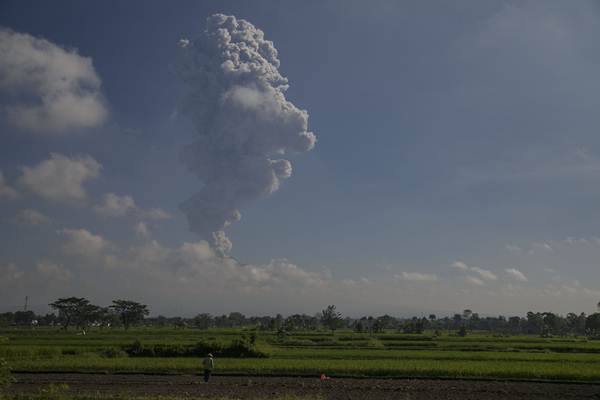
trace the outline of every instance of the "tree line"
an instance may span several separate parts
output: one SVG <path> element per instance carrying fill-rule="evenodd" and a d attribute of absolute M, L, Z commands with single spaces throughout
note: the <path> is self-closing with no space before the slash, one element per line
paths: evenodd
<path fill-rule="evenodd" d="M 129 300 L 113 300 L 111 305 L 104 307 L 92 304 L 88 299 L 76 297 L 60 298 L 48 305 L 57 312 L 38 316 L 32 311 L 25 311 L 9 312 L 0 314 L 0 325 L 15 325 L 24 326 L 28 325 L 53 326 L 60 326 L 66 330 L 73 326 L 83 331 L 90 326 L 98 326 L 102 327 L 121 326 L 127 329 L 134 325 L 141 323 L 149 313 L 148 307 L 143 304 Z"/>
<path fill-rule="evenodd" d="M 528 312 L 525 317 L 517 316 L 506 317 L 502 316 L 493 316 L 480 317 L 478 313 L 468 309 L 456 314 L 439 318 L 433 314 L 421 317 L 399 318 L 388 315 L 376 316 L 365 316 L 358 318 L 343 317 L 333 304 L 315 315 L 294 314 L 284 318 L 280 313 L 276 316 L 246 317 L 240 313 L 230 313 L 229 315 L 213 316 L 209 314 L 200 314 L 189 320 L 180 319 L 179 322 L 202 329 L 233 327 L 254 327 L 264 330 L 284 331 L 286 332 L 308 330 L 328 329 L 333 332 L 337 329 L 350 329 L 358 333 L 382 333 L 389 330 L 405 333 L 421 334 L 426 330 L 441 331 L 455 331 L 463 335 L 471 331 L 483 331 L 507 334 L 527 334 L 544 336 L 585 335 L 595 336 L 600 335 L 600 312 L 589 315 L 583 314 L 569 313 L 565 316 L 549 312 Z M 164 325 L 168 324 L 169 319 L 158 318 L 156 322 Z"/>
<path fill-rule="evenodd" d="M 315 315 L 301 314 L 293 314 L 285 317 L 280 314 L 273 316 L 246 316 L 238 311 L 220 315 L 201 313 L 192 318 L 158 316 L 147 318 L 149 311 L 146 305 L 130 300 L 115 300 L 107 307 L 101 307 L 93 304 L 85 298 L 71 297 L 58 299 L 48 305 L 58 313 L 37 315 L 31 311 L 20 311 L 0 314 L 0 326 L 14 325 L 25 326 L 31 325 L 60 326 L 65 329 L 74 326 L 81 330 L 89 326 L 129 328 L 136 325 L 183 328 L 190 327 L 201 329 L 216 328 L 254 328 L 267 331 L 275 331 L 282 335 L 294 331 L 306 331 L 324 329 L 334 332 L 338 329 L 350 329 L 358 333 L 381 333 L 387 330 L 393 330 L 398 332 L 419 334 L 431 329 L 435 332 L 454 331 L 463 336 L 472 331 L 483 331 L 506 334 L 525 334 L 545 336 L 583 335 L 596 336 L 600 335 L 600 314 L 570 313 L 563 315 L 547 312 L 529 312 L 524 316 L 481 316 L 469 309 L 451 316 L 438 317 L 433 314 L 418 317 L 402 318 L 386 315 L 355 318 L 345 317 L 338 312 L 335 305 L 330 305 Z"/>

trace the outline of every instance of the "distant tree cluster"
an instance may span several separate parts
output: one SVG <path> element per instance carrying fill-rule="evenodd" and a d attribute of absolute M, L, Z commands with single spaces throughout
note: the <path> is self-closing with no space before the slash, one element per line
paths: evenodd
<path fill-rule="evenodd" d="M 65 330 L 74 325 L 80 329 L 84 329 L 90 325 L 105 326 L 118 325 L 119 323 L 126 329 L 142 321 L 149 313 L 147 306 L 133 301 L 125 300 L 113 300 L 112 305 L 106 307 L 102 307 L 92 304 L 86 298 L 71 297 L 67 298 L 60 298 L 54 302 L 49 304 L 51 308 L 55 309 L 58 313 L 57 321 Z"/>
<path fill-rule="evenodd" d="M 422 334 L 425 330 L 442 331 L 451 331 L 463 336 L 472 331 L 483 331 L 506 334 L 525 334 L 545 336 L 558 335 L 585 335 L 596 336 L 600 335 L 600 313 L 588 315 L 584 314 L 569 313 L 565 316 L 548 312 L 528 312 L 525 317 L 515 316 L 480 317 L 478 313 L 468 309 L 456 314 L 439 318 L 433 314 L 426 317 L 397 318 L 386 314 L 378 317 L 368 316 L 357 318 L 343 318 L 334 305 L 330 305 L 319 313 L 313 316 L 304 314 L 294 314 L 285 318 L 280 314 L 275 316 L 247 317 L 239 313 L 231 313 L 227 315 L 213 316 L 207 313 L 202 313 L 189 320 L 177 318 L 176 323 L 201 329 L 216 328 L 249 327 L 278 332 L 278 335 L 285 335 L 285 332 L 324 329 L 334 331 L 339 328 L 351 329 L 358 333 L 376 334 L 389 330 L 405 333 Z M 158 317 L 146 321 L 162 326 L 175 325 L 173 318 Z"/>
<path fill-rule="evenodd" d="M 280 314 L 273 316 L 247 316 L 238 312 L 214 316 L 207 313 L 201 313 L 192 318 L 158 316 L 146 319 L 149 313 L 146 305 L 130 300 L 114 300 L 110 306 L 104 307 L 93 305 L 86 298 L 70 297 L 58 299 L 49 304 L 58 314 L 37 315 L 31 311 L 19 311 L 0 314 L 0 326 L 19 325 L 17 326 L 48 325 L 62 326 L 65 330 L 72 326 L 83 329 L 91 325 L 101 327 L 121 327 L 128 329 L 132 326 L 142 324 L 146 326 L 205 329 L 214 328 L 250 328 L 276 332 L 278 337 L 284 337 L 291 332 L 324 329 L 333 333 L 340 328 L 353 330 L 358 333 L 376 334 L 391 330 L 398 332 L 413 334 L 422 334 L 427 330 L 437 332 L 448 331 L 463 336 L 472 331 L 479 331 L 506 334 L 524 334 L 544 336 L 585 335 L 600 337 L 600 314 L 570 313 L 563 315 L 547 312 L 529 312 L 524 316 L 489 316 L 483 317 L 469 309 L 451 316 L 438 317 L 432 313 L 427 317 L 398 318 L 386 314 L 378 317 L 368 316 L 357 318 L 344 317 L 337 310 L 335 305 L 330 305 L 315 315 L 295 314 L 285 317 Z"/>
<path fill-rule="evenodd" d="M 335 330 L 342 325 L 342 317 L 341 313 L 337 312 L 335 305 L 330 305 L 321 312 L 321 321 L 323 325 L 329 329 L 334 333 Z"/>
<path fill-rule="evenodd" d="M 86 327 L 93 326 L 104 327 L 121 326 L 127 329 L 131 326 L 142 322 L 149 313 L 147 306 L 133 301 L 125 300 L 114 300 L 110 306 L 103 307 L 92 304 L 88 299 L 76 297 L 60 298 L 48 305 L 58 313 L 47 314 L 43 316 L 37 315 L 32 311 L 25 311 L 9 312 L 0 314 L 0 326 L 7 326 L 11 325 L 24 326 L 60 326 L 66 330 L 73 326 L 85 331 Z"/>
<path fill-rule="evenodd" d="M 530 334 L 544 336 L 573 334 L 578 335 L 596 335 L 600 333 L 600 314 L 594 314 L 587 316 L 583 313 L 579 314 L 571 313 L 564 316 L 548 312 L 528 312 L 525 317 L 513 316 L 507 318 L 503 316 L 491 317 L 480 317 L 479 314 L 467 309 L 462 314 L 456 313 L 452 317 L 446 316 L 438 319 L 433 313 L 427 317 L 395 318 L 386 315 L 379 317 L 363 317 L 352 322 L 352 326 L 356 332 L 378 333 L 386 329 L 392 328 L 402 332 L 420 334 L 426 330 L 443 331 L 455 331 L 460 335 L 465 335 L 470 331 L 484 331 L 508 334 Z"/>

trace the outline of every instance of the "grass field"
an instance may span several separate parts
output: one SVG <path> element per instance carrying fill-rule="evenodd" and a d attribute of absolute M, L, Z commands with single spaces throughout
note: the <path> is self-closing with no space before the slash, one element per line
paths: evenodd
<path fill-rule="evenodd" d="M 257 332 L 256 347 L 266 354 L 267 358 L 232 358 L 216 357 L 216 374 L 281 375 L 296 375 L 317 376 L 321 373 L 334 376 L 379 377 L 417 377 L 528 379 L 539 380 L 600 381 L 600 341 L 589 341 L 584 338 L 544 338 L 524 336 L 494 336 L 474 333 L 466 337 L 400 334 L 391 332 L 372 336 L 339 330 L 335 335 L 325 332 L 301 332 L 278 339 L 273 333 Z M 200 341 L 229 342 L 250 332 L 237 329 L 215 330 L 141 328 L 128 331 L 118 330 L 93 330 L 84 336 L 72 331 L 65 332 L 55 328 L 7 329 L 0 332 L 0 358 L 6 359 L 13 370 L 20 372 L 78 372 L 199 374 L 200 360 L 196 357 L 131 357 L 120 350 L 137 340 L 145 346 L 170 346 L 186 348 Z"/>

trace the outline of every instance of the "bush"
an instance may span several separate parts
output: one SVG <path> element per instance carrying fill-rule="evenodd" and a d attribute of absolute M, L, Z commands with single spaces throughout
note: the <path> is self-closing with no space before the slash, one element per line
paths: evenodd
<path fill-rule="evenodd" d="M 0 348 L 0 356 L 6 360 L 17 359 L 22 359 L 51 358 L 58 357 L 61 353 L 60 349 L 48 347 L 32 347 L 18 346 L 12 347 L 4 346 Z"/>
<path fill-rule="evenodd" d="M 59 349 L 50 347 L 41 347 L 43 348 L 38 348 L 36 352 L 35 353 L 37 357 L 42 358 L 54 358 L 60 356 L 61 352 Z"/>
<path fill-rule="evenodd" d="M 160 344 L 154 345 L 143 345 L 138 339 L 130 345 L 122 348 L 125 353 L 133 357 L 203 357 L 210 352 L 216 356 L 236 358 L 262 358 L 267 357 L 267 354 L 257 349 L 255 344 L 253 344 L 251 339 L 244 336 L 240 339 L 236 339 L 229 343 L 217 341 L 201 341 L 196 344 L 191 346 L 177 345 L 164 345 Z"/>
<path fill-rule="evenodd" d="M 8 365 L 5 360 L 1 359 L 0 360 L 0 393 L 2 393 L 6 387 L 8 387 L 13 381 L 14 383 L 14 379 L 11 375 L 10 369 Z"/>
<path fill-rule="evenodd" d="M 40 392 L 40 397 L 47 400 L 68 400 L 72 398 L 69 394 L 69 386 L 66 384 L 50 384 L 47 389 L 42 389 Z"/>
<path fill-rule="evenodd" d="M 155 355 L 153 348 L 146 346 L 142 345 L 142 344 L 139 340 L 135 340 L 131 345 L 122 347 L 122 350 L 129 355 L 133 357 L 154 357 Z"/>
<path fill-rule="evenodd" d="M 278 344 L 285 346 L 314 346 L 315 344 L 316 343 L 311 340 L 307 339 L 288 339 Z"/>
<path fill-rule="evenodd" d="M 380 340 L 376 339 L 370 339 L 368 342 L 366 347 L 377 348 L 383 348 L 385 347 L 383 343 Z"/>
<path fill-rule="evenodd" d="M 84 352 L 82 349 L 78 348 L 64 348 L 61 350 L 61 354 L 64 355 L 80 355 L 84 353 Z"/>
<path fill-rule="evenodd" d="M 103 349 L 99 352 L 102 357 L 109 358 L 118 358 L 127 356 L 127 353 L 126 353 L 120 349 L 115 347 L 109 347 Z"/>
<path fill-rule="evenodd" d="M 194 348 L 200 357 L 210 353 L 212 353 L 217 356 L 237 358 L 264 358 L 268 356 L 265 353 L 259 350 L 249 341 L 245 338 L 233 340 L 231 343 L 227 344 L 220 342 L 206 342 L 202 341 L 197 343 Z"/>

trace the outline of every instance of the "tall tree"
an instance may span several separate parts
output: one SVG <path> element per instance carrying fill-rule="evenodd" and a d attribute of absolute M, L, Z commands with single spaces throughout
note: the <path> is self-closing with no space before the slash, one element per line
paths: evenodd
<path fill-rule="evenodd" d="M 515 334 L 520 333 L 521 329 L 521 324 L 522 322 L 520 317 L 518 316 L 510 316 L 508 320 L 508 327 L 511 333 Z"/>
<path fill-rule="evenodd" d="M 527 313 L 526 328 L 527 332 L 525 333 L 543 334 L 545 328 L 544 319 L 542 314 L 538 312 L 535 313 L 531 311 Z"/>
<path fill-rule="evenodd" d="M 15 322 L 14 321 L 15 317 L 13 312 L 6 312 L 0 314 L 0 326 L 8 326 Z"/>
<path fill-rule="evenodd" d="M 326 309 L 322 310 L 321 315 L 321 322 L 332 331 L 332 335 L 340 325 L 342 318 L 341 313 L 337 312 L 335 305 L 329 305 Z"/>
<path fill-rule="evenodd" d="M 115 326 L 119 325 L 120 321 L 120 316 L 112 309 L 108 307 L 99 307 L 96 313 L 96 321 L 99 323 L 101 328 Z"/>
<path fill-rule="evenodd" d="M 586 322 L 585 327 L 588 334 L 594 336 L 600 334 L 600 313 L 595 313 L 590 315 L 586 318 Z"/>
<path fill-rule="evenodd" d="M 18 311 L 14 313 L 14 320 L 15 324 L 25 326 L 32 325 L 32 324 L 36 317 L 34 312 L 32 311 Z"/>
<path fill-rule="evenodd" d="M 213 318 L 211 314 L 207 313 L 203 313 L 196 315 L 193 320 L 196 327 L 200 329 L 208 329 L 213 323 Z"/>
<path fill-rule="evenodd" d="M 130 326 L 142 321 L 149 313 L 146 305 L 133 301 L 118 299 L 120 300 L 113 300 L 113 304 L 109 307 L 113 309 L 119 314 L 124 327 L 127 330 Z"/>
<path fill-rule="evenodd" d="M 80 327 L 84 327 L 96 317 L 96 314 L 99 308 L 91 304 L 90 301 L 84 298 L 72 297 L 67 298 L 60 298 L 54 302 L 49 304 L 50 307 L 58 311 L 59 315 L 59 320 L 65 330 L 67 330 L 70 325 L 74 324 Z"/>
<path fill-rule="evenodd" d="M 86 327 L 92 323 L 101 319 L 102 309 L 101 307 L 91 304 L 85 304 L 81 309 L 75 321 L 78 328 L 85 330 Z"/>

